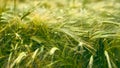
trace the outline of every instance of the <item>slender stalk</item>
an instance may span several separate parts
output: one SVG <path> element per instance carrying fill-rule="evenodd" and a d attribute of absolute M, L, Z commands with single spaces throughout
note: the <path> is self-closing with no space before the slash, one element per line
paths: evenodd
<path fill-rule="evenodd" d="M 104 53 L 106 57 L 108 64 L 108 68 L 112 68 L 112 67 L 109 55 L 107 51 L 104 52 Z"/>

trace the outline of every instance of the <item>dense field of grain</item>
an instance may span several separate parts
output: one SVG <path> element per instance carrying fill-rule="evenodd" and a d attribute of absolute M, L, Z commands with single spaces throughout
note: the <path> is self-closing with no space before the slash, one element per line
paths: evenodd
<path fill-rule="evenodd" d="M 120 68 L 120 0 L 0 0 L 0 68 Z"/>

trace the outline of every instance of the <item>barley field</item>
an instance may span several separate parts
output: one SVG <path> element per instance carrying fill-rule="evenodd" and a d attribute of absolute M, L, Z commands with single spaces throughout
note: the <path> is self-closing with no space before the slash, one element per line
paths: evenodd
<path fill-rule="evenodd" d="M 0 0 L 0 68 L 120 68 L 120 0 Z"/>

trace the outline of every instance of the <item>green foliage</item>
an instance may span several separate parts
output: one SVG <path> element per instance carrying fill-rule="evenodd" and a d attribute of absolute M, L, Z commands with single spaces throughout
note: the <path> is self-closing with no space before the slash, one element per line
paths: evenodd
<path fill-rule="evenodd" d="M 64 0 L 63 1 L 59 0 L 30 0 L 32 1 L 26 0 L 0 0 L 0 68 L 120 68 L 120 52 L 119 54 L 120 48 L 120 4 L 119 0 Z"/>

